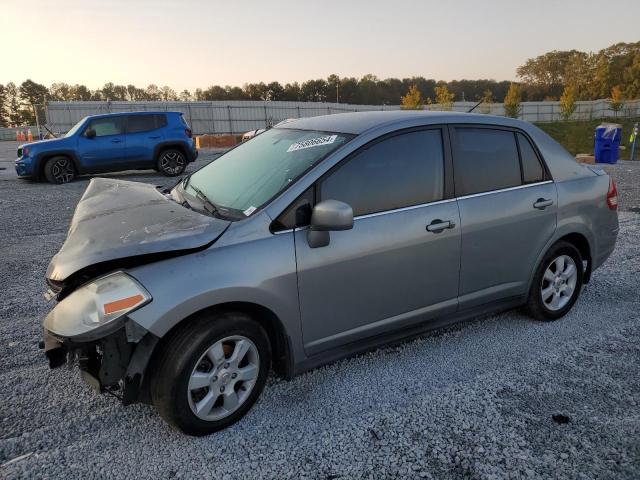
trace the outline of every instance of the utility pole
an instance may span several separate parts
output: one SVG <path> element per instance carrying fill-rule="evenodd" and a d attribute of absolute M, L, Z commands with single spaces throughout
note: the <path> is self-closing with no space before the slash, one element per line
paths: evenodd
<path fill-rule="evenodd" d="M 339 79 L 337 79 L 336 82 L 336 104 L 340 103 L 339 102 Z"/>

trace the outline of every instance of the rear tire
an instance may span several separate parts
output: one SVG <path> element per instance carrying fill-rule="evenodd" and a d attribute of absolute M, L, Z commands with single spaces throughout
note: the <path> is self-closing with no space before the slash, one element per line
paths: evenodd
<path fill-rule="evenodd" d="M 162 418 L 175 428 L 189 435 L 200 436 L 209 434 L 232 425 L 244 416 L 254 404 L 265 385 L 270 366 L 271 352 L 267 334 L 261 326 L 247 315 L 239 312 L 228 312 L 219 314 L 202 313 L 169 337 L 153 363 L 150 390 L 152 401 Z"/>
<path fill-rule="evenodd" d="M 579 250 L 573 245 L 567 242 L 561 241 L 551 247 L 538 266 L 531 287 L 527 304 L 528 312 L 533 318 L 544 321 L 551 321 L 559 319 L 569 312 L 579 297 L 583 283 L 583 261 Z"/>
<path fill-rule="evenodd" d="M 166 176 L 174 177 L 182 174 L 186 168 L 187 160 L 183 152 L 177 149 L 172 148 L 161 151 L 159 155 L 156 164 L 157 170 Z"/>
<path fill-rule="evenodd" d="M 68 183 L 74 180 L 76 174 L 73 162 L 70 158 L 63 156 L 56 156 L 47 160 L 44 166 L 44 176 L 49 183 L 58 184 Z"/>

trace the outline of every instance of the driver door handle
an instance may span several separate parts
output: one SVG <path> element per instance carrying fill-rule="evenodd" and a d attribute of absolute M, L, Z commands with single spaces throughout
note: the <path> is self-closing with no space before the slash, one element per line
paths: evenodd
<path fill-rule="evenodd" d="M 121 143 L 121 139 L 115 138 L 110 141 L 113 143 Z"/>
<path fill-rule="evenodd" d="M 436 219 L 431 222 L 426 228 L 427 231 L 435 233 L 439 233 L 446 229 L 451 229 L 455 227 L 455 223 L 449 220 L 445 221 L 439 220 L 441 219 Z"/>
<path fill-rule="evenodd" d="M 533 205 L 534 208 L 542 210 L 549 206 L 553 205 L 553 200 L 549 199 L 539 198 Z"/>

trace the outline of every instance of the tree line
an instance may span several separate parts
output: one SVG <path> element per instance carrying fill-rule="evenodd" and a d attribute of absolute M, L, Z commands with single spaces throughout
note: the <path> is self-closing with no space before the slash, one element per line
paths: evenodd
<path fill-rule="evenodd" d="M 276 81 L 271 82 L 247 83 L 243 87 L 214 85 L 204 89 L 176 91 L 168 86 L 148 85 L 145 89 L 132 85 L 119 85 L 109 82 L 94 91 L 81 84 L 54 83 L 50 87 L 27 80 L 18 86 L 11 82 L 5 85 L 0 84 L 0 126 L 33 124 L 35 120 L 34 105 L 42 105 L 48 101 L 177 101 L 248 100 L 283 101 L 335 102 L 352 104 L 393 105 L 408 102 L 448 104 L 454 101 L 483 101 L 487 103 L 509 101 L 565 100 L 569 104 L 576 101 L 615 97 L 620 100 L 640 97 L 640 42 L 615 44 L 597 52 L 563 51 L 552 51 L 526 61 L 516 72 L 521 82 L 499 81 L 488 79 L 470 80 L 438 81 L 420 76 L 400 79 L 396 78 L 380 79 L 371 73 L 360 78 L 331 75 L 326 78 L 282 84 Z"/>

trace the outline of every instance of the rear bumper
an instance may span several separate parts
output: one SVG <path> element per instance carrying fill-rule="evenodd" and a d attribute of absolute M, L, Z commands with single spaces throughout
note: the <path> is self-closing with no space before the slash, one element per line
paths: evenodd
<path fill-rule="evenodd" d="M 593 259 L 593 270 L 597 269 L 607 260 L 614 250 L 616 243 L 619 230 L 617 215 L 615 215 L 615 224 L 614 224 L 598 237 L 598 249 L 596 254 Z"/>

